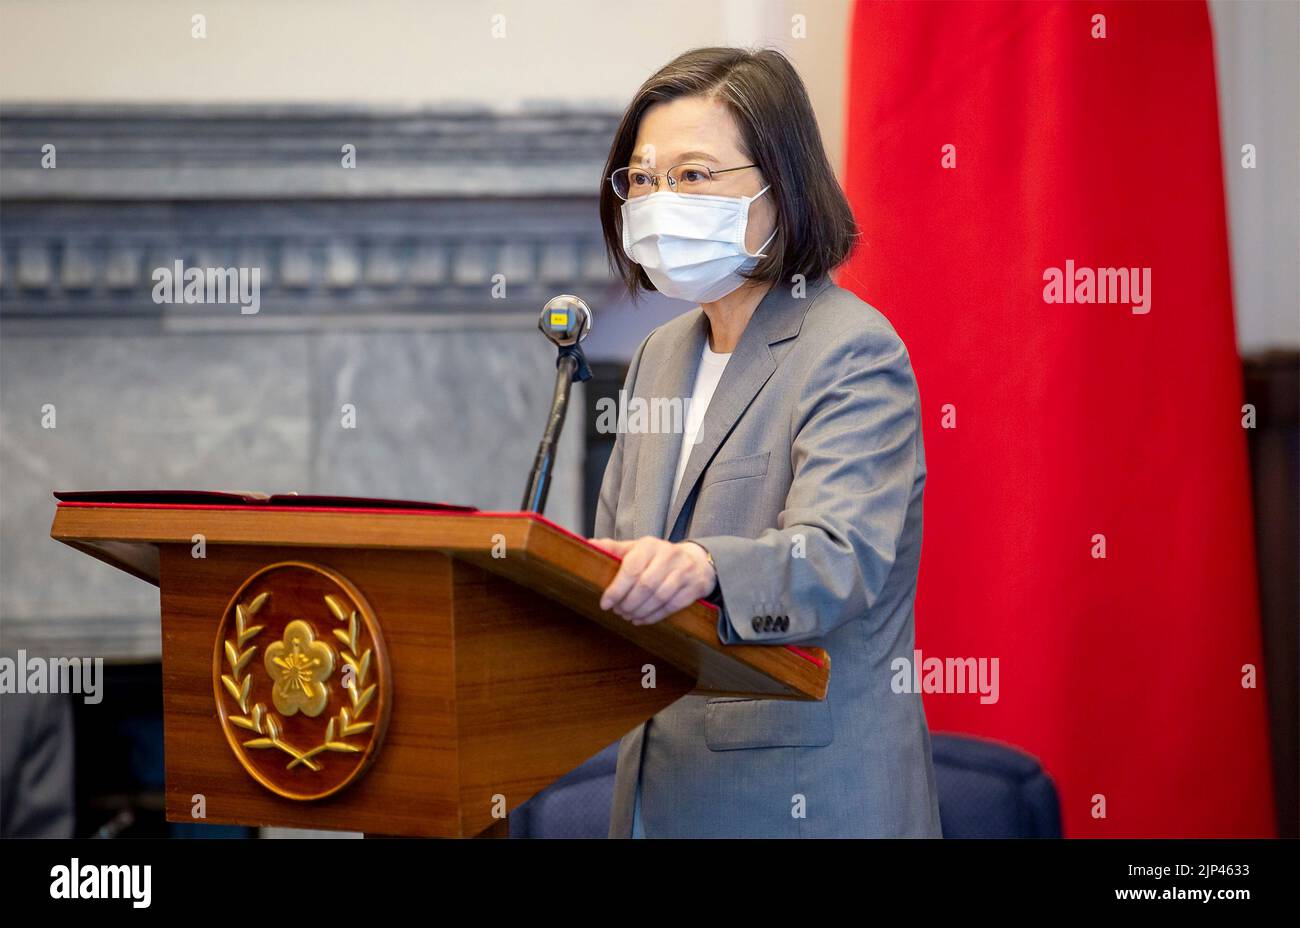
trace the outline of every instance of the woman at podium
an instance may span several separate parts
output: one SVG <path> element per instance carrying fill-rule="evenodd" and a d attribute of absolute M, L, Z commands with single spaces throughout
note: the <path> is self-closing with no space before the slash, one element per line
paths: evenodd
<path fill-rule="evenodd" d="M 600 605 L 637 624 L 655 623 L 702 597 L 719 606 L 718 636 L 725 643 L 816 645 L 828 651 L 833 670 L 826 700 L 813 702 L 686 696 L 639 727 L 620 744 L 611 826 L 612 837 L 725 837 L 940 836 L 928 727 L 919 693 L 894 691 L 895 659 L 911 663 L 925 468 L 917 388 L 906 348 L 882 313 L 831 281 L 830 272 L 847 258 L 857 231 L 848 203 L 829 165 L 805 88 L 791 64 L 778 52 L 705 47 L 683 54 L 648 79 L 630 103 L 610 149 L 600 207 L 606 247 L 632 293 L 655 290 L 696 307 L 652 331 L 635 352 L 625 384 L 627 397 L 651 403 L 683 399 L 680 430 L 619 434 L 601 488 L 594 542 L 624 558 Z"/>

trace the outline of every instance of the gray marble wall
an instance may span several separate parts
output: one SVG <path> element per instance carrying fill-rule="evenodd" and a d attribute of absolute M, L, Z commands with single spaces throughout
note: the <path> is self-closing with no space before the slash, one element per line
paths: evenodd
<path fill-rule="evenodd" d="M 517 332 L 351 332 L 275 335 L 6 336 L 0 339 L 0 608 L 5 648 L 114 657 L 152 657 L 158 655 L 157 589 L 48 538 L 56 489 L 129 488 L 189 488 L 316 492 L 464 502 L 487 508 L 517 508 L 546 415 L 555 354 L 534 330 Z M 564 525 L 579 527 L 581 425 L 566 429 L 547 512 Z M 344 403 L 356 407 L 355 428 L 341 426 Z M 49 403 L 56 411 L 56 428 L 43 428 L 42 411 Z"/>
<path fill-rule="evenodd" d="M 329 493 L 454 501 L 490 508 L 517 508 L 550 402 L 555 352 L 534 327 L 541 304 L 554 292 L 576 292 L 598 303 L 614 290 L 600 251 L 591 177 L 598 177 L 610 120 L 581 114 L 585 137 L 562 115 L 520 126 L 485 113 L 478 123 L 458 113 L 455 130 L 412 145 L 410 131 L 440 123 L 428 114 L 366 117 L 371 138 L 404 137 L 400 152 L 389 145 L 374 174 L 342 190 L 328 167 L 338 149 L 328 116 L 222 111 L 209 122 L 194 113 L 127 113 L 135 130 L 156 136 L 147 156 L 122 159 L 109 142 L 119 131 L 100 109 L 91 117 L 28 110 L 0 121 L 5 163 L 0 260 L 0 649 L 151 660 L 159 653 L 157 589 L 49 539 L 54 489 L 183 488 Z M 170 258 L 195 266 L 239 263 L 250 254 L 265 269 L 261 312 L 243 316 L 232 306 L 160 306 L 150 299 L 150 270 Z M 568 161 L 553 160 L 548 189 L 502 190 L 508 169 L 467 186 L 456 158 L 483 162 L 518 154 L 520 132 L 533 140 L 567 134 Z M 546 514 L 572 529 L 581 528 L 582 391 L 577 387 L 574 416 L 565 432 Z M 243 174 L 222 159 L 219 180 L 203 172 L 204 151 L 184 131 L 194 120 L 216 139 L 221 119 L 238 123 Z M 275 198 L 265 175 L 288 137 L 307 153 L 291 197 Z M 63 171 L 10 170 L 39 150 L 43 139 L 57 140 Z M 355 429 L 342 425 L 344 404 L 356 407 Z M 404 159 L 421 161 L 423 173 L 404 174 Z M 492 133 L 514 141 L 493 154 Z M 273 174 L 294 173 L 280 159 Z M 119 169 L 131 184 L 114 188 Z M 483 136 L 467 150 L 465 135 Z"/>

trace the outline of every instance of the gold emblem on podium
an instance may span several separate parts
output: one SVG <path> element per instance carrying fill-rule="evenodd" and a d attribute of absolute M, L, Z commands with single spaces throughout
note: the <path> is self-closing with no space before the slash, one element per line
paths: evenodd
<path fill-rule="evenodd" d="M 229 603 L 219 626 L 214 655 L 214 686 L 219 718 L 228 742 L 245 771 L 273 792 L 290 799 L 311 800 L 330 796 L 359 777 L 376 757 L 386 726 L 392 694 L 386 654 L 376 619 L 358 590 L 343 577 L 323 566 L 299 562 L 284 562 L 264 567 L 246 580 Z"/>

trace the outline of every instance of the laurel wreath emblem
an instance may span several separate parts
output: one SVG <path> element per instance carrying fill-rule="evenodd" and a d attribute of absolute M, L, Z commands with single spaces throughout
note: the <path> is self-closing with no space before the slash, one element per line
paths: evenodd
<path fill-rule="evenodd" d="M 234 634 L 224 642 L 224 653 L 229 672 L 221 675 L 222 685 L 244 714 L 227 716 L 232 724 L 261 736 L 241 742 L 244 748 L 280 750 L 291 757 L 285 769 L 292 769 L 300 765 L 314 771 L 322 769 L 317 755 L 327 752 L 360 753 L 364 748 L 345 740 L 369 731 L 375 723 L 361 719 L 376 693 L 377 684 L 366 685 L 371 670 L 372 648 L 360 648 L 361 621 L 357 610 L 348 608 L 341 599 L 328 593 L 323 598 L 331 614 L 347 628 L 333 628 L 334 637 L 341 643 L 340 653 L 350 672 L 344 671 L 344 688 L 351 702 L 328 720 L 323 741 L 305 750 L 285 740 L 283 721 L 262 702 L 253 702 L 251 708 L 253 674 L 246 672 L 259 647 L 251 643 L 266 627 L 250 624 L 272 594 L 268 591 L 258 595 L 246 604 L 236 604 Z"/>

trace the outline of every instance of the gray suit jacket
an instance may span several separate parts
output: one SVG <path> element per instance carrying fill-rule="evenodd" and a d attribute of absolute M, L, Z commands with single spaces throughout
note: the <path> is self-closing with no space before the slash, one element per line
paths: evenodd
<path fill-rule="evenodd" d="M 832 665 L 828 697 L 818 702 L 686 696 L 625 737 L 620 744 L 610 835 L 629 837 L 638 774 L 641 778 L 643 823 L 647 837 L 940 836 L 930 740 L 920 696 L 893 692 L 891 660 L 914 657 L 913 607 L 920 550 L 925 469 L 916 383 L 905 347 L 887 320 L 871 306 L 825 279 L 811 282 L 802 296 L 778 284 L 757 307 L 714 393 L 675 500 L 669 498 L 682 438 L 680 432 L 620 432 L 603 480 L 595 534 L 621 539 L 649 536 L 700 542 L 713 556 L 724 600 L 717 632 L 724 643 L 805 644 L 826 648 Z M 649 333 L 635 354 L 625 386 L 629 402 L 680 399 L 692 388 L 708 324 L 698 307 Z"/>

